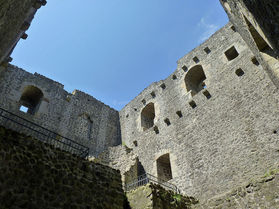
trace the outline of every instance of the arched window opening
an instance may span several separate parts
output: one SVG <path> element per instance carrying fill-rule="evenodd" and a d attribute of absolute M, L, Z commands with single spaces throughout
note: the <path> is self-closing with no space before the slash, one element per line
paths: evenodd
<path fill-rule="evenodd" d="M 193 96 L 203 89 L 204 89 L 206 85 L 205 86 L 204 80 L 205 82 L 206 77 L 204 73 L 203 69 L 201 65 L 197 65 L 197 66 L 192 67 L 188 72 L 185 77 L 185 82 L 187 91 L 189 92 L 191 91 L 192 96 Z"/>
<path fill-rule="evenodd" d="M 172 173 L 170 160 L 169 153 L 163 155 L 157 159 L 157 174 L 158 178 L 161 182 L 165 182 L 171 180 L 172 178 Z"/>
<path fill-rule="evenodd" d="M 152 127 L 153 127 L 154 124 L 155 112 L 154 104 L 152 103 L 150 103 L 146 105 L 143 109 L 141 113 L 141 125 L 144 131 Z"/>
<path fill-rule="evenodd" d="M 21 96 L 20 101 L 21 107 L 20 105 L 20 110 L 27 113 L 31 114 L 35 114 L 35 113 L 38 109 L 40 104 L 43 97 L 43 95 L 42 91 L 38 88 L 34 86 L 26 86 Z"/>

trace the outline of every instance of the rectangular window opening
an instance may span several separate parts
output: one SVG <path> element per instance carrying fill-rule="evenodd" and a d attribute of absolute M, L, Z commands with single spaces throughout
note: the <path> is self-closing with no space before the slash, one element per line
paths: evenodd
<path fill-rule="evenodd" d="M 187 65 L 186 67 L 185 64 L 182 68 L 183 71 L 186 72 L 188 71 Z"/>
<path fill-rule="evenodd" d="M 254 65 L 259 66 L 260 65 L 257 59 L 255 58 L 257 57 L 253 57 L 251 60 Z"/>
<path fill-rule="evenodd" d="M 208 90 L 204 90 L 206 91 L 203 91 L 203 93 L 207 99 L 210 99 L 211 97 L 211 95 Z"/>
<path fill-rule="evenodd" d="M 176 80 L 177 78 L 178 77 L 174 74 L 172 77 L 173 80 Z"/>
<path fill-rule="evenodd" d="M 177 111 L 176 113 L 180 119 L 181 118 L 183 117 L 183 116 L 181 111 Z"/>
<path fill-rule="evenodd" d="M 190 101 L 189 104 L 193 109 L 197 107 L 196 103 L 194 102 L 196 101 Z"/>
<path fill-rule="evenodd" d="M 236 75 L 240 77 L 244 75 L 244 71 L 240 68 L 235 71 Z"/>
<path fill-rule="evenodd" d="M 166 85 L 164 83 L 159 86 L 164 90 L 165 88 L 166 90 Z"/>
<path fill-rule="evenodd" d="M 164 121 L 165 122 L 167 126 L 171 125 L 170 121 L 167 117 Z"/>
<path fill-rule="evenodd" d="M 155 127 L 153 128 L 155 133 L 158 134 L 159 134 L 159 130 L 157 126 L 153 126 Z"/>
<path fill-rule="evenodd" d="M 236 56 L 237 58 L 239 54 L 234 46 L 233 46 L 225 52 L 226 58 L 227 56 L 228 61 L 230 61 L 236 58 Z"/>
<path fill-rule="evenodd" d="M 208 55 L 211 51 L 207 46 L 204 50 Z"/>
<path fill-rule="evenodd" d="M 137 147 L 138 146 L 138 142 L 136 141 L 137 140 L 133 141 L 134 146 Z"/>
<path fill-rule="evenodd" d="M 198 57 L 194 57 L 193 60 L 195 63 L 199 63 L 200 59 L 199 61 Z"/>

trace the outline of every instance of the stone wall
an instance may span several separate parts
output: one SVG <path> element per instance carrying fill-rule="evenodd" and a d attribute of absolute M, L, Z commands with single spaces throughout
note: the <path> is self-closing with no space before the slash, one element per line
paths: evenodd
<path fill-rule="evenodd" d="M 278 60 L 279 54 L 279 43 L 278 39 L 279 35 L 279 18 L 278 14 L 279 6 L 278 1 L 270 0 L 260 1 L 242 0 L 238 1 L 232 0 L 219 0 L 227 13 L 230 20 L 234 26 L 236 31 L 242 36 L 243 40 L 247 43 L 248 47 L 252 50 L 258 60 L 269 75 L 271 79 L 278 88 L 279 86 L 279 64 Z M 257 38 L 253 37 L 252 33 L 256 31 L 257 31 L 259 38 L 264 40 L 270 49 L 262 49 L 257 46 Z M 254 31 L 252 32 L 251 29 L 252 27 Z"/>
<path fill-rule="evenodd" d="M 151 183 L 144 186 L 142 186 L 134 190 L 127 193 L 127 198 L 129 202 L 131 209 L 188 209 L 192 208 L 192 206 L 198 203 L 198 202 L 199 201 L 192 197 L 184 196 L 180 195 L 168 190 L 166 190 L 160 186 L 159 185 L 155 185 Z"/>
<path fill-rule="evenodd" d="M 120 171 L 120 172 L 122 176 L 122 180 L 123 184 L 128 183 L 134 180 L 136 180 L 139 175 L 139 164 L 138 157 L 133 153 L 132 149 L 128 148 L 127 146 L 119 145 L 120 146 L 111 147 L 109 148 L 105 151 L 98 155 L 98 156 L 94 161 L 110 167 Z"/>
<path fill-rule="evenodd" d="M 228 208 L 230 209 L 249 208 L 274 209 L 279 207 L 279 179 L 278 168 L 276 169 L 272 169 L 266 172 L 266 173 L 262 178 L 254 179 L 243 185 L 226 193 L 213 198 L 202 203 L 197 205 L 193 208 L 200 209 L 206 208 L 209 209 L 221 209 Z"/>
<path fill-rule="evenodd" d="M 93 97 L 83 92 L 76 90 L 71 94 L 67 92 L 63 89 L 63 85 L 39 74 L 32 74 L 14 66 L 10 65 L 7 68 L 3 67 L 0 68 L 0 106 L 22 117 L 34 122 L 59 134 L 82 144 L 90 148 L 90 155 L 97 155 L 109 147 L 121 144 L 119 118 L 119 113 L 115 110 L 97 100 Z M 42 92 L 43 96 L 36 108 L 36 111 L 32 114 L 27 113 L 20 111 L 21 103 L 22 105 L 21 98 L 26 88 L 31 86 L 37 88 Z"/>
<path fill-rule="evenodd" d="M 0 127 L 0 196 L 1 208 L 17 209 L 20 208 L 33 208 L 56 209 L 60 208 L 93 209 L 98 209 L 103 208 L 112 209 L 123 208 L 124 200 L 124 194 L 122 188 L 120 172 L 103 165 L 93 163 L 71 155 L 58 149 L 52 147 L 34 139 L 10 130 Z"/>
<path fill-rule="evenodd" d="M 28 37 L 24 35 L 25 31 L 28 29 L 31 22 L 38 8 L 40 7 L 41 3 L 45 4 L 45 1 L 31 0 L 0 0 L 0 64 L 6 58 L 8 58 L 13 49 L 21 37 L 25 39 Z"/>
<path fill-rule="evenodd" d="M 169 162 L 171 166 L 163 168 L 172 172 L 172 178 L 168 181 L 177 185 L 182 192 L 201 199 L 207 199 L 230 189 L 236 184 L 241 184 L 251 177 L 260 175 L 267 169 L 278 163 L 278 137 L 277 130 L 279 126 L 279 111 L 278 90 L 262 66 L 253 60 L 255 56 L 245 42 L 229 23 L 205 42 L 178 61 L 178 66 L 174 73 L 164 80 L 151 84 L 120 111 L 120 115 L 122 139 L 127 146 L 131 147 L 146 171 L 156 176 L 160 175 L 157 171 L 157 160 L 164 155 L 169 153 Z M 154 112 L 151 107 L 144 112 L 149 115 L 148 121 L 152 119 L 155 112 L 154 125 L 146 130 L 142 126 L 141 113 L 146 106 L 150 107 L 154 104 Z M 194 88 L 196 80 L 202 79 L 205 75 L 206 79 Z M 205 72 L 202 76 L 201 68 Z"/>

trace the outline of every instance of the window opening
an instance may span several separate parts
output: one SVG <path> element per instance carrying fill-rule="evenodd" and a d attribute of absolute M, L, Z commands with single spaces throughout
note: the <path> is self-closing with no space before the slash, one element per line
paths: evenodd
<path fill-rule="evenodd" d="M 143 109 L 141 113 L 141 125 L 144 131 L 150 128 L 154 125 L 155 111 L 154 104 L 152 103 L 150 103 L 146 105 Z"/>
<path fill-rule="evenodd" d="M 22 105 L 20 107 L 20 111 L 26 113 L 28 112 L 28 107 L 26 107 Z"/>
<path fill-rule="evenodd" d="M 227 56 L 228 61 L 230 61 L 236 58 L 236 56 L 237 58 L 239 54 L 233 45 L 232 47 L 225 52 L 226 58 Z"/>
<path fill-rule="evenodd" d="M 187 72 L 188 70 L 187 66 L 184 65 L 182 68 L 184 72 Z"/>
<path fill-rule="evenodd" d="M 204 73 L 203 69 L 201 65 L 197 65 L 190 69 L 187 73 L 184 80 L 185 82 L 187 92 L 189 92 L 191 91 L 192 96 L 193 96 L 199 92 L 203 89 L 204 89 L 205 85 L 204 81 L 206 80 L 206 77 Z"/>
<path fill-rule="evenodd" d="M 154 126 L 154 130 L 156 134 L 159 134 L 159 130 L 157 126 Z"/>
<path fill-rule="evenodd" d="M 181 111 L 177 111 L 176 113 L 180 119 L 181 118 L 183 117 L 183 116 Z"/>
<path fill-rule="evenodd" d="M 198 57 L 194 57 L 193 60 L 196 64 L 197 63 L 201 60 L 199 60 Z"/>
<path fill-rule="evenodd" d="M 43 98 L 43 94 L 41 90 L 38 88 L 34 86 L 26 86 L 24 89 L 20 99 L 20 105 L 21 103 L 20 110 L 20 111 L 24 111 L 27 113 L 31 114 L 35 114 L 39 107 L 42 99 Z"/>
<path fill-rule="evenodd" d="M 146 103 L 146 100 L 144 99 L 143 98 L 142 102 L 145 106 Z"/>
<path fill-rule="evenodd" d="M 168 153 L 164 155 L 163 155 L 157 159 L 157 172 L 158 178 L 160 182 L 165 182 L 170 180 L 174 177 L 172 177 L 172 172 L 170 158 L 169 153 Z"/>
<path fill-rule="evenodd" d="M 244 71 L 243 70 L 239 68 L 240 69 L 238 69 L 235 71 L 236 75 L 240 77 L 244 75 Z"/>
<path fill-rule="evenodd" d="M 208 55 L 211 51 L 207 46 L 204 50 Z"/>
<path fill-rule="evenodd" d="M 203 91 L 203 93 L 207 99 L 210 99 L 211 97 L 211 95 L 208 90 L 204 90 L 206 91 Z"/>
<path fill-rule="evenodd" d="M 259 66 L 260 65 L 257 59 L 255 58 L 257 57 L 253 57 L 251 60 L 254 65 Z"/>
<path fill-rule="evenodd" d="M 165 122 L 167 126 L 171 125 L 170 121 L 167 117 L 164 121 Z"/>
<path fill-rule="evenodd" d="M 164 90 L 165 88 L 166 90 L 166 85 L 164 83 L 159 86 Z"/>
<path fill-rule="evenodd" d="M 138 146 L 138 142 L 136 141 L 137 140 L 133 141 L 134 146 L 137 147 Z"/>
<path fill-rule="evenodd" d="M 189 104 L 193 109 L 197 107 L 196 103 L 194 102 L 196 101 L 190 101 Z"/>

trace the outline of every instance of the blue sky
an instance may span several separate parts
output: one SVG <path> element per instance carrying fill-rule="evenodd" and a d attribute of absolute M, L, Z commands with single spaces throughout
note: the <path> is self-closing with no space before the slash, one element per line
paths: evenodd
<path fill-rule="evenodd" d="M 218 0 L 91 0 L 75 1 L 71 0 L 48 0 L 48 4 L 39 10 L 30 28 L 27 32 L 29 36 L 27 40 L 21 40 L 12 55 L 14 64 L 32 73 L 37 72 L 44 75 L 65 85 L 65 90 L 72 92 L 75 88 L 91 95 L 114 108 L 119 110 L 136 96 L 145 88 L 153 82 L 165 79 L 176 69 L 176 61 L 204 41 L 212 34 L 228 22 L 227 17 Z"/>

